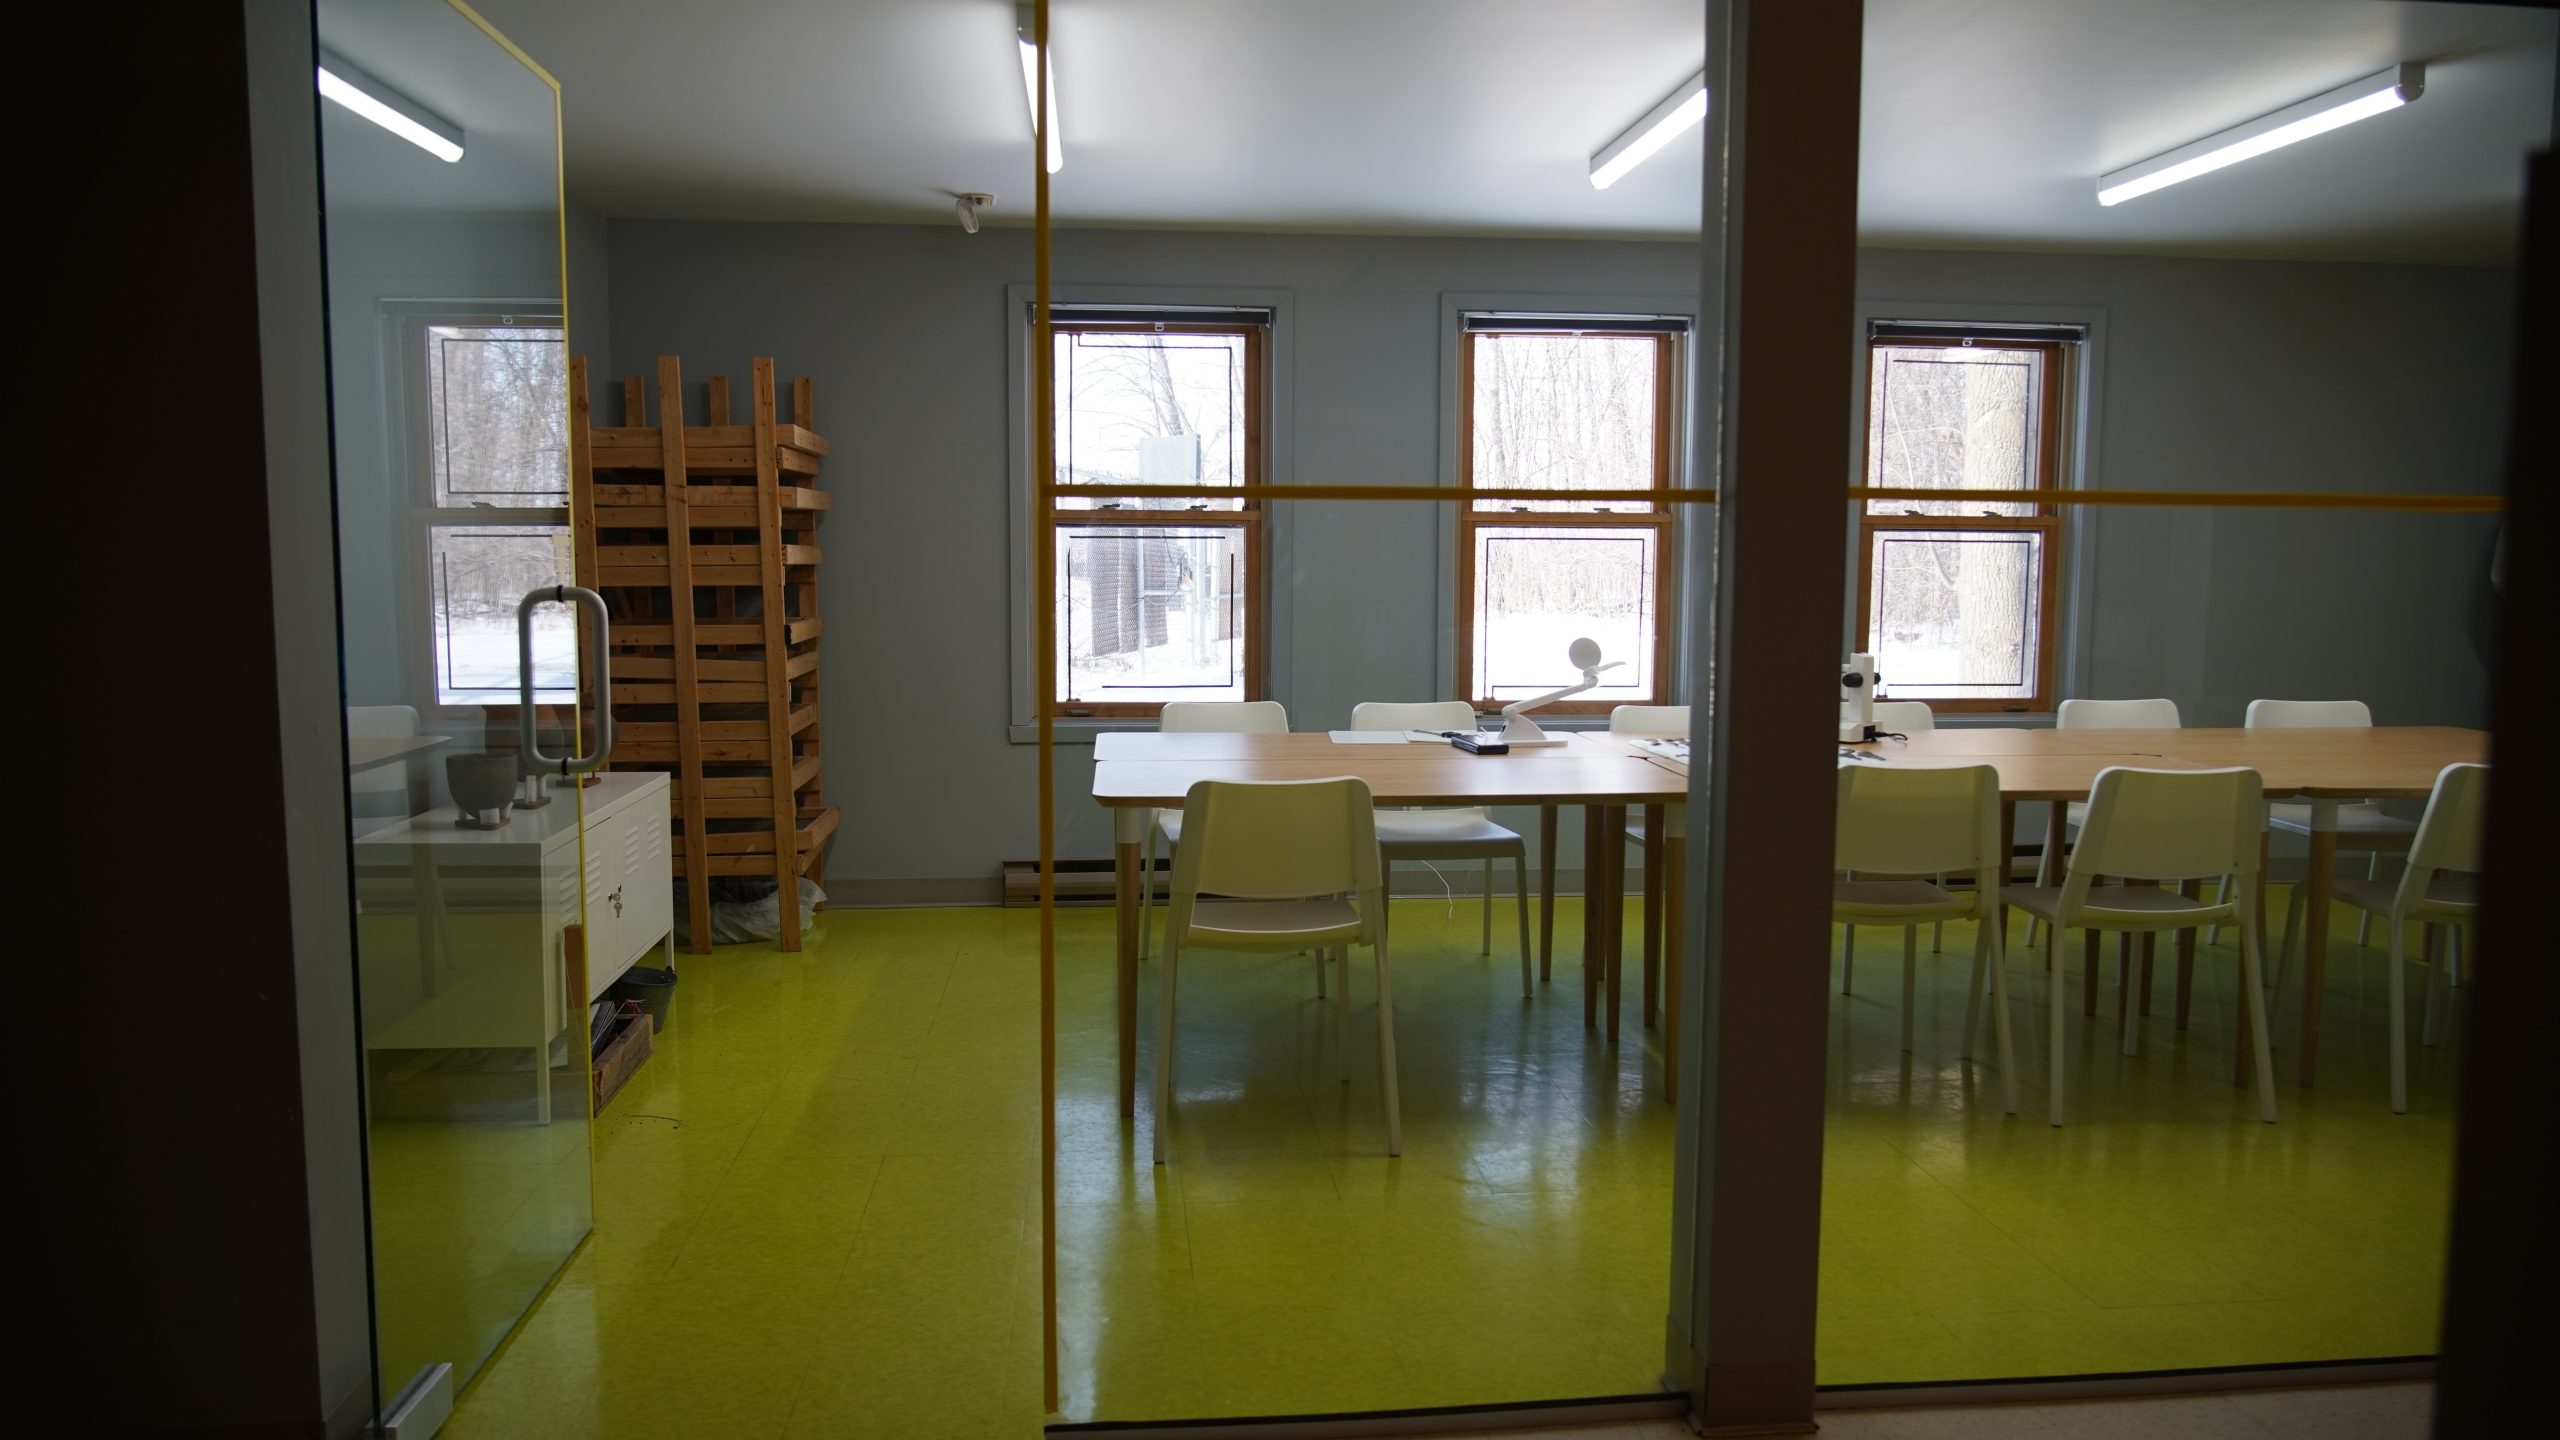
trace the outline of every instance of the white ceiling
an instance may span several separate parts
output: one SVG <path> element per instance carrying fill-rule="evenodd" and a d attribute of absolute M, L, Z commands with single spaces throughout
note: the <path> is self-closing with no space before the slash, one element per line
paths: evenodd
<path fill-rule="evenodd" d="M 1860 228 L 1870 243 L 2493 263 L 2509 252 L 2522 155 L 2549 135 L 2558 15 L 2483 6 L 2303 0 L 1868 0 Z M 1605 193 L 1587 185 L 1587 158 L 1703 63 L 1702 0 L 1054 0 L 1055 52 L 1068 162 L 1052 188 L 1060 224 L 1671 238 L 1696 233 L 1701 143 L 1689 135 Z M 608 216 L 785 220 L 944 220 L 954 190 L 996 192 L 991 224 L 1028 223 L 1032 152 L 1007 0 L 743 0 L 712 11 L 694 0 L 481 0 L 480 9 L 563 81 L 570 193 Z M 2429 65 L 2419 104 L 2118 208 L 2094 203 L 2094 176 L 2407 59 Z"/>
<path fill-rule="evenodd" d="M 327 203 L 333 213 L 517 213 L 554 210 L 561 189 L 554 92 L 524 65 L 440 0 L 320 0 L 316 30 L 324 54 L 334 53 L 410 101 L 465 131 L 463 159 L 447 163 L 336 104 L 321 104 L 321 141 Z"/>

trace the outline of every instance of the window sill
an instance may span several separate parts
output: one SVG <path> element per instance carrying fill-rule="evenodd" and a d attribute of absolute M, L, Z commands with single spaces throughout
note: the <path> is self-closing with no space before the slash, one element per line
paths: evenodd
<path fill-rule="evenodd" d="M 1059 746 L 1091 746 L 1098 734 L 1127 732 L 1150 733 L 1158 729 L 1155 719 L 1127 717 L 1097 717 L 1054 720 L 1052 724 L 1054 743 Z M 1541 729 L 1560 732 L 1606 732 L 1609 718 L 1605 715 L 1537 716 Z M 1008 744 L 1029 745 L 1038 743 L 1037 723 L 1010 723 L 1007 728 Z M 1502 723 L 1498 714 L 1479 715 L 1479 728 L 1498 729 Z"/>

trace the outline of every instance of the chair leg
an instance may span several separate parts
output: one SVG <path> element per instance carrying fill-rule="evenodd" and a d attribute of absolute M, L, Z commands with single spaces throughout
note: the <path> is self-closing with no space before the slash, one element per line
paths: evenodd
<path fill-rule="evenodd" d="M 1179 950 L 1179 938 L 1168 933 L 1159 969 L 1158 1019 L 1153 1108 L 1153 1162 L 1159 1166 L 1167 1162 L 1175 1016 L 1176 978 Z"/>
<path fill-rule="evenodd" d="M 2274 1124 L 2278 1118 L 2270 1044 L 2269 1003 L 2246 1003 L 2255 1063 L 2254 1067 L 2262 1121 Z M 2243 915 L 2241 926 L 2245 997 L 2264 994 L 2263 964 L 2254 913 Z"/>
<path fill-rule="evenodd" d="M 1932 923 L 1931 944 L 1931 953 L 1936 954 L 1943 953 L 1943 938 L 1944 924 L 1942 920 Z M 1934 877 L 1934 882 L 1942 889 L 1946 886 L 1947 880 L 1945 873 L 1941 872 Z"/>
<path fill-rule="evenodd" d="M 1483 860 L 1483 895 L 1481 955 L 1490 956 L 1493 924 L 1493 896 L 1494 860 L 1489 856 Z"/>
<path fill-rule="evenodd" d="M 1855 925 L 1844 925 L 1842 929 L 1841 976 L 1841 992 L 1844 996 L 1852 994 L 1852 976 L 1854 960 Z M 1842 872 L 1849 878 L 1854 879 L 1854 871 Z"/>
<path fill-rule="evenodd" d="M 1319 1000 L 1327 999 L 1327 969 L 1328 951 L 1326 947 L 1316 947 L 1312 952 L 1314 958 L 1316 982 L 1315 994 Z"/>
<path fill-rule="evenodd" d="M 1397 1157 L 1401 1152 L 1401 1127 L 1397 1067 L 1393 1028 L 1392 984 L 1386 947 L 1382 941 L 1374 947 L 1378 999 L 1378 1036 L 1381 1070 L 1382 1097 L 1388 1138 L 1388 1155 Z"/>
<path fill-rule="evenodd" d="M 2083 948 L 2083 982 L 2084 988 L 2082 1009 L 2084 1017 L 2094 1018 L 2097 1010 L 2097 991 L 2102 943 L 2101 932 L 2094 930 L 2084 931 Z"/>
<path fill-rule="evenodd" d="M 1519 934 L 1522 993 L 1524 999 L 1532 998 L 1534 994 L 1529 910 L 1530 904 L 1525 849 L 1514 856 L 1515 880 L 1517 888 L 1517 909 Z"/>
<path fill-rule="evenodd" d="M 2358 946 L 2369 946 L 2373 913 L 2368 910 L 2360 910 L 2357 937 Z M 2366 880 L 2378 879 L 2380 851 L 2369 851 Z"/>
<path fill-rule="evenodd" d="M 2018 1108 L 2015 1058 L 2005 981 L 2005 937 L 1996 926 L 1982 926 L 1977 930 L 1977 950 L 1985 952 L 1984 965 L 1988 972 L 1995 1038 L 2000 1064 L 2004 1113 L 2015 1114 Z M 1987 937 L 1981 932 L 1989 930 Z"/>
<path fill-rule="evenodd" d="M 1913 1048 L 1918 926 L 1913 925 L 1903 927 L 1901 1050 L 1908 1054 Z"/>
<path fill-rule="evenodd" d="M 2231 887 L 2231 877 L 2226 874 L 2218 878 L 2216 892 L 2213 903 L 2217 906 L 2228 904 Z M 2207 945 L 2218 944 L 2222 927 L 2219 921 L 2207 928 L 2204 941 Z"/>
<path fill-rule="evenodd" d="M 1969 1061 L 1973 1058 L 1981 998 L 1985 982 L 1985 955 L 1990 926 L 1978 925 L 1974 956 L 1968 979 L 1967 1004 L 1958 1058 Z"/>

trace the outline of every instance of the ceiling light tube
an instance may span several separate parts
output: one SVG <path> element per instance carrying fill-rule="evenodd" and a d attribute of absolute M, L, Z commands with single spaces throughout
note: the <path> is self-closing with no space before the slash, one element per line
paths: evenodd
<path fill-rule="evenodd" d="M 1590 159 L 1590 181 L 1595 189 L 1605 190 L 1674 139 L 1702 121 L 1707 112 L 1706 76 L 1703 70 L 1676 89 L 1635 124 Z"/>
<path fill-rule="evenodd" d="M 1039 126 L 1042 55 L 1035 38 L 1035 22 L 1031 5 L 1017 5 L 1017 32 L 1020 61 L 1025 83 L 1027 104 L 1036 132 Z M 1058 115 L 1058 93 L 1053 63 L 1047 67 L 1048 92 L 1045 169 L 1050 174 L 1059 173 L 1063 164 L 1063 147 Z"/>
<path fill-rule="evenodd" d="M 2423 91 L 2424 65 L 2408 62 L 2098 178 L 2097 199 L 2102 206 L 2111 206 L 2399 107 L 2417 99 Z"/>
<path fill-rule="evenodd" d="M 338 57 L 324 52 L 317 67 L 317 89 L 322 96 L 449 163 L 456 162 L 465 154 L 465 131 Z"/>

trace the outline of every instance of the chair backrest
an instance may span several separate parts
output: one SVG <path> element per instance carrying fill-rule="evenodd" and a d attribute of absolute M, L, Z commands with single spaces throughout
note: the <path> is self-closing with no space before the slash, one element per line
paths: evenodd
<path fill-rule="evenodd" d="M 1174 701 L 1163 704 L 1159 728 L 1162 733 L 1281 733 L 1290 729 L 1286 708 L 1277 701 Z"/>
<path fill-rule="evenodd" d="M 2079 908 L 2094 877 L 2109 876 L 2144 881 L 2179 881 L 2219 876 L 2254 877 L 2258 870 L 2259 834 L 2264 818 L 2261 776 L 2246 766 L 2189 772 L 2108 766 L 2096 776 L 2079 840 L 2071 852 L 2063 902 L 2066 912 Z"/>
<path fill-rule="evenodd" d="M 2369 707 L 2364 702 L 2353 700 L 2323 701 L 2302 701 L 2259 699 L 2249 702 L 2244 721 L 2247 728 L 2299 728 L 2344 727 L 2370 728 L 2373 724 Z"/>
<path fill-rule="evenodd" d="M 1247 899 L 1294 899 L 1379 890 L 1382 873 L 1371 792 L 1362 780 L 1349 777 L 1286 782 L 1198 781 L 1185 794 L 1182 844 L 1176 849 L 1172 893 L 1179 908 L 1201 893 Z"/>
<path fill-rule="evenodd" d="M 2444 870 L 2476 875 L 2485 868 L 2485 819 L 2489 767 L 2475 762 L 2448 766 L 2439 774 L 2411 845 L 2402 886 L 2416 885 L 2422 895 L 2433 871 Z"/>
<path fill-rule="evenodd" d="M 1690 707 L 1686 705 L 1653 706 L 1621 705 L 1611 710 L 1609 729 L 1612 734 L 1629 735 L 1690 737 Z"/>
<path fill-rule="evenodd" d="M 1873 706 L 1874 722 L 1878 728 L 1886 732 L 1906 734 L 1934 731 L 1934 710 L 1927 703 L 1918 701 L 1876 701 Z"/>
<path fill-rule="evenodd" d="M 403 705 L 353 706 L 347 709 L 347 730 L 350 738 L 404 738 L 420 735 L 419 714 L 414 707 Z M 398 764 L 389 764 L 350 774 L 347 787 L 356 796 L 391 794 L 405 797 L 409 781 L 407 766 Z"/>
<path fill-rule="evenodd" d="M 2172 699 L 2115 700 L 2065 699 L 2057 706 L 2056 723 L 2058 728 L 2119 728 L 2168 729 L 2181 727 L 2177 705 Z"/>
<path fill-rule="evenodd" d="M 1472 704 L 1462 700 L 1431 702 L 1361 702 L 1354 707 L 1349 728 L 1355 731 L 1388 731 L 1421 730 L 1434 733 L 1453 731 L 1471 732 L 1477 728 L 1478 716 Z"/>
<path fill-rule="evenodd" d="M 1846 761 L 1838 766 L 1834 868 L 1870 874 L 1905 875 L 1980 870 L 1984 886 L 1996 886 L 2000 804 L 1998 770 L 1989 765 L 1942 768 L 1901 768 Z"/>

